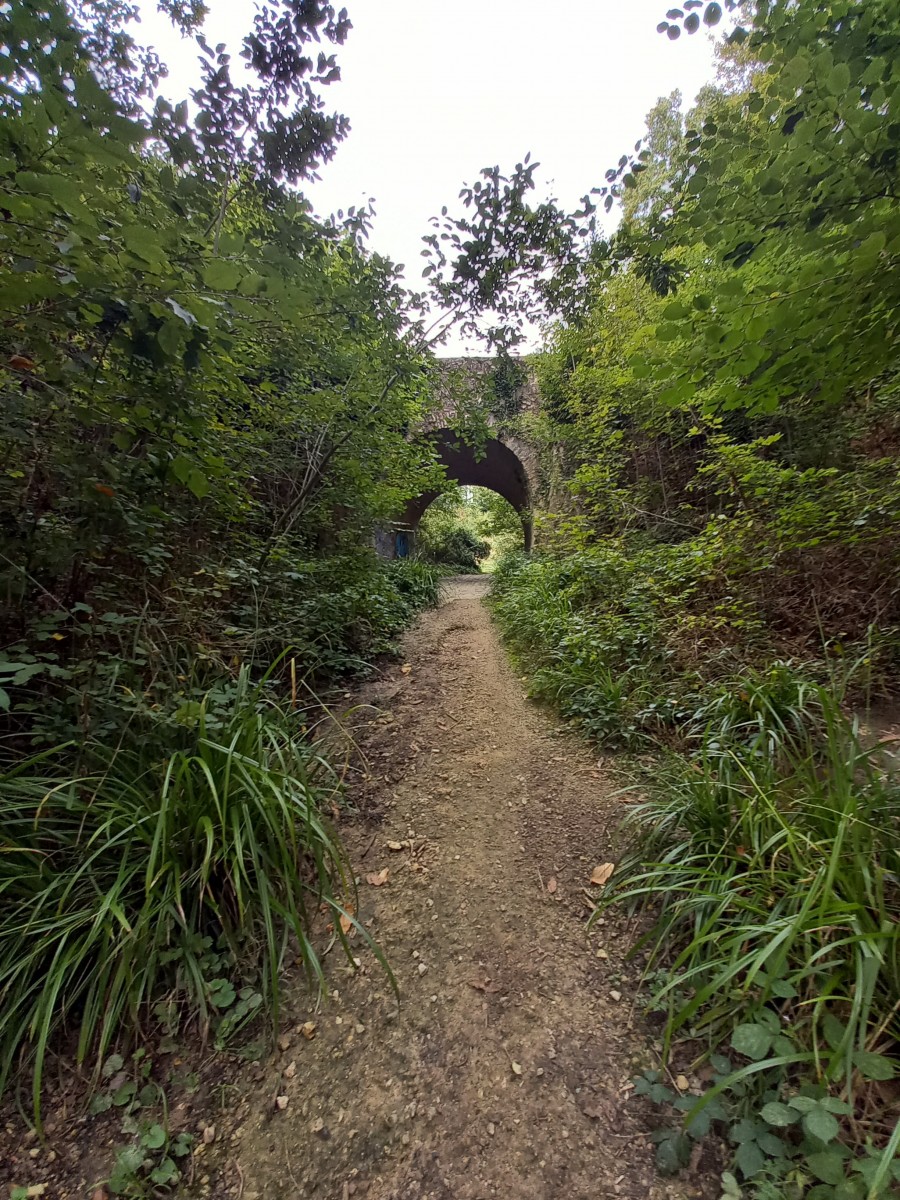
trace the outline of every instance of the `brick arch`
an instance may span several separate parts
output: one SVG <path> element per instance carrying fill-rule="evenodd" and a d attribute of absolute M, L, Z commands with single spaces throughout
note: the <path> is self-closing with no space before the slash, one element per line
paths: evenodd
<path fill-rule="evenodd" d="M 532 490 L 528 472 L 521 458 L 511 446 L 499 438 L 491 437 L 479 448 L 468 444 L 459 434 L 447 428 L 432 431 L 425 436 L 434 447 L 437 459 L 445 468 L 448 479 L 460 485 L 479 486 L 495 491 L 510 503 L 522 519 L 526 552 L 531 549 L 532 531 L 530 514 Z M 426 509 L 441 493 L 437 490 L 427 492 L 409 501 L 400 523 L 414 533 Z"/>

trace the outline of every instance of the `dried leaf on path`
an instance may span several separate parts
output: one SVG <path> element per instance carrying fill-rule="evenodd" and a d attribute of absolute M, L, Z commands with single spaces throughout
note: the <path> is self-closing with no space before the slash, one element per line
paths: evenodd
<path fill-rule="evenodd" d="M 611 877 L 615 869 L 615 863 L 604 863 L 595 867 L 592 873 L 590 880 L 592 885 L 601 886 L 606 884 Z"/>
<path fill-rule="evenodd" d="M 411 664 L 407 663 L 402 665 L 401 669 L 401 673 L 407 675 L 411 673 L 412 669 Z"/>
<path fill-rule="evenodd" d="M 380 871 L 372 873 L 366 875 L 366 880 L 371 886 L 379 887 L 387 883 L 389 875 L 389 869 L 385 868 Z"/>
<path fill-rule="evenodd" d="M 550 877 L 547 882 L 546 887 L 547 892 L 552 895 L 552 894 L 556 893 L 558 886 L 557 881 L 555 877 Z"/>
<path fill-rule="evenodd" d="M 340 917 L 340 925 L 342 932 L 346 935 L 350 933 L 354 926 L 352 918 L 348 915 L 342 914 Z"/>

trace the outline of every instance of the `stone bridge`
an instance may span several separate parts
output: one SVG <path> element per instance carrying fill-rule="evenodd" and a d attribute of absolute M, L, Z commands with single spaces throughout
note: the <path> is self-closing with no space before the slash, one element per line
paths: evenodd
<path fill-rule="evenodd" d="M 521 517 L 526 551 L 531 548 L 532 534 L 531 508 L 538 487 L 538 459 L 533 447 L 509 429 L 515 416 L 538 410 L 540 400 L 534 372 L 527 360 L 517 359 L 502 361 L 495 358 L 455 358 L 438 360 L 433 407 L 414 437 L 430 443 L 448 478 L 460 485 L 480 486 L 493 490 L 507 500 Z M 391 529 L 382 531 L 377 540 L 379 552 L 387 557 L 402 557 L 414 550 L 416 530 L 424 512 L 441 491 L 433 489 L 410 501 Z"/>

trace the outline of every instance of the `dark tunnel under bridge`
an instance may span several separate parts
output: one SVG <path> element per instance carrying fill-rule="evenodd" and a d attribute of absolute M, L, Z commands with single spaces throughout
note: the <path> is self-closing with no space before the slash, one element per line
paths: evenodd
<path fill-rule="evenodd" d="M 462 486 L 480 486 L 496 492 L 511 504 L 522 520 L 525 551 L 530 551 L 532 543 L 531 501 L 532 488 L 528 472 L 521 458 L 506 440 L 490 437 L 479 447 L 471 446 L 457 433 L 449 429 L 440 429 L 428 434 L 428 440 L 434 445 L 438 460 L 446 468 L 447 478 Z M 434 490 L 422 494 L 409 502 L 404 512 L 396 523 L 391 557 L 403 557 L 414 549 L 416 532 L 420 521 L 427 508 L 442 492 Z"/>

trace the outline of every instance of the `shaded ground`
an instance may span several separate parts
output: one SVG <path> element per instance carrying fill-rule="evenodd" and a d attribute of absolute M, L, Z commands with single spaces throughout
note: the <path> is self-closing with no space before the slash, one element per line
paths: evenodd
<path fill-rule="evenodd" d="M 658 1179 L 638 1102 L 632 1098 L 631 1075 L 651 1060 L 648 1032 L 633 1026 L 634 970 L 621 962 L 629 932 L 611 921 L 597 927 L 589 942 L 584 927 L 590 871 L 612 856 L 612 831 L 622 811 L 589 748 L 560 732 L 526 701 L 479 599 L 489 581 L 465 577 L 448 582 L 444 606 L 427 616 L 407 640 L 408 663 L 392 669 L 366 698 L 382 710 L 363 736 L 371 772 L 361 802 L 384 816 L 372 842 L 371 826 L 353 828 L 347 838 L 361 877 L 361 909 L 395 969 L 401 997 L 399 1008 L 382 971 L 366 955 L 358 973 L 334 959 L 331 1002 L 319 1013 L 301 1011 L 233 1143 L 235 1194 L 254 1200 L 307 1196 L 333 1200 L 356 1195 L 378 1200 L 482 1200 L 494 1196 L 534 1200 L 700 1196 L 700 1190 Z M 315 1035 L 307 1041 L 300 1026 L 314 1021 Z"/>

